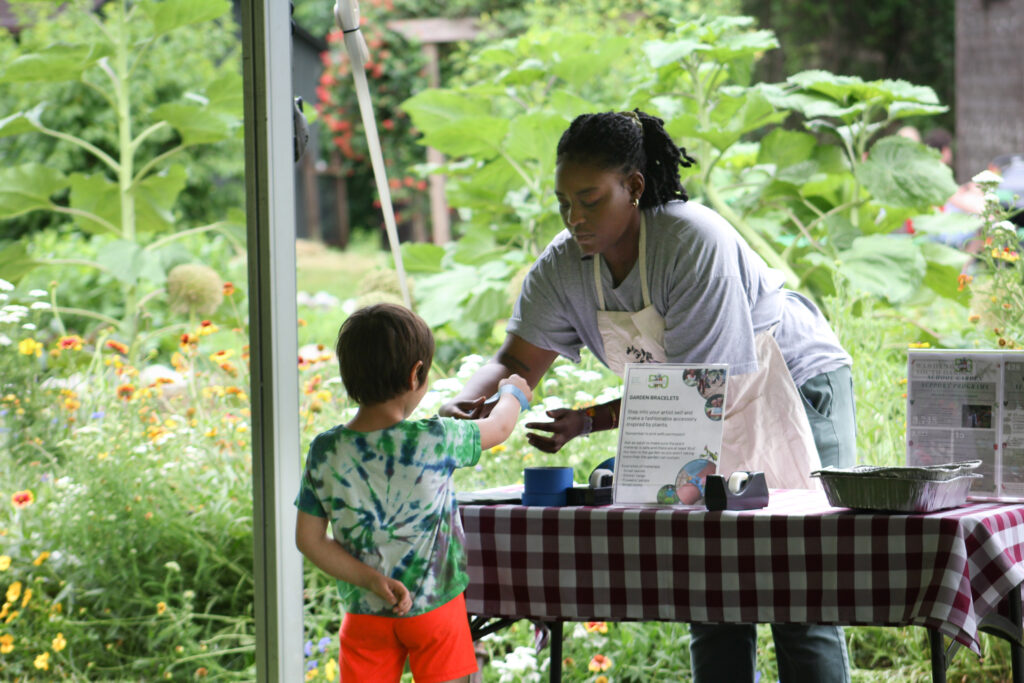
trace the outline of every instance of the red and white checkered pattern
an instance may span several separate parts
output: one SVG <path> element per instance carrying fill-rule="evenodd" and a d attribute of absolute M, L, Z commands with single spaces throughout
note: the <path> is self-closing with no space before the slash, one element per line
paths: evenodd
<path fill-rule="evenodd" d="M 476 615 L 554 620 L 658 620 L 692 622 L 820 623 L 854 625 L 915 625 L 933 628 L 978 652 L 978 621 L 992 612 L 1014 586 L 1024 581 L 1024 506 L 986 502 L 923 515 L 860 512 L 830 507 L 821 491 L 773 490 L 770 505 L 763 510 L 710 512 L 701 508 L 583 507 L 546 508 L 505 505 L 461 507 L 467 542 L 470 582 L 466 595 L 468 611 Z"/>

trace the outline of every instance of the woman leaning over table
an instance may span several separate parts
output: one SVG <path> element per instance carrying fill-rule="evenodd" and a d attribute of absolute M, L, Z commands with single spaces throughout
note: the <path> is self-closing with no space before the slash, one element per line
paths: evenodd
<path fill-rule="evenodd" d="M 466 384 L 461 393 L 441 408 L 441 414 L 471 419 L 481 416 L 500 379 L 518 372 L 534 387 L 559 354 L 578 362 L 582 345 L 621 377 L 625 362 L 728 363 L 729 380 L 719 472 L 726 475 L 735 470 L 763 470 L 771 487 L 814 487 L 808 473 L 820 465 L 853 466 L 856 458 L 854 399 L 849 358 L 815 304 L 801 295 L 783 288 L 783 276 L 766 265 L 723 217 L 705 206 L 688 201 L 678 170 L 695 162 L 669 138 L 661 119 L 638 111 L 581 114 L 563 134 L 557 146 L 555 192 L 566 229 L 553 239 L 528 272 L 500 349 Z M 772 624 L 782 682 L 846 682 L 851 680 L 842 628 L 820 625 Z M 757 627 L 751 624 L 717 625 L 692 624 L 691 658 L 696 683 L 754 680 Z M 618 426 L 619 400 L 584 410 L 548 410 L 552 422 L 527 424 L 531 445 L 554 453 L 573 437 Z"/>

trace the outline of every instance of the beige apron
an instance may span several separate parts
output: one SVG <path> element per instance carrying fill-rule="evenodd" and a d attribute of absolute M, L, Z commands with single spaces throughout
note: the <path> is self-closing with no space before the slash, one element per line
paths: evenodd
<path fill-rule="evenodd" d="M 810 472 L 821 467 L 810 426 L 800 397 L 772 331 L 768 330 L 754 336 L 759 371 L 728 377 L 722 447 L 717 472 L 727 477 L 736 470 L 764 471 L 769 488 L 821 488 L 818 479 L 810 477 Z M 664 346 L 664 320 L 651 304 L 646 271 L 646 241 L 645 222 L 641 213 L 638 262 L 644 306 L 640 312 L 606 311 L 600 274 L 600 254 L 594 257 L 594 272 L 598 306 L 597 321 L 604 345 L 605 361 L 611 370 L 622 378 L 626 363 L 657 363 L 666 361 Z"/>
<path fill-rule="evenodd" d="M 596 254 L 593 260 L 595 284 L 598 307 L 597 312 L 597 322 L 604 346 L 604 355 L 607 366 L 618 376 L 623 377 L 625 363 L 657 363 L 666 361 L 663 342 L 664 334 L 664 321 L 656 309 L 651 305 L 646 270 L 646 234 L 644 216 L 641 212 L 639 239 L 639 271 L 643 300 L 643 308 L 637 312 L 606 311 L 601 280 L 601 256 Z"/>

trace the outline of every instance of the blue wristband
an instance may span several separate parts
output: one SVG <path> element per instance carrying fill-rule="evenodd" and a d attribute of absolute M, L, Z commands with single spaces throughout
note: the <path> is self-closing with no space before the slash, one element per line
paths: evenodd
<path fill-rule="evenodd" d="M 530 404 L 525 394 L 517 387 L 510 382 L 499 387 L 498 392 L 491 397 L 487 402 L 488 404 L 492 401 L 496 402 L 500 397 L 501 394 L 510 393 L 518 399 L 521 407 L 521 412 L 528 410 L 530 408 Z"/>

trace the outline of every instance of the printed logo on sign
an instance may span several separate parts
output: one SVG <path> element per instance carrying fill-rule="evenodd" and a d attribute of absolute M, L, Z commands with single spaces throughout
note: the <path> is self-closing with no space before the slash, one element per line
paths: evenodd
<path fill-rule="evenodd" d="M 664 374 L 650 374 L 648 377 L 648 387 L 652 389 L 659 388 L 664 389 L 668 389 L 668 376 Z"/>
<path fill-rule="evenodd" d="M 960 373 L 968 373 L 973 374 L 973 359 L 964 357 L 954 359 L 954 371 Z"/>

